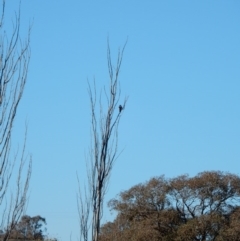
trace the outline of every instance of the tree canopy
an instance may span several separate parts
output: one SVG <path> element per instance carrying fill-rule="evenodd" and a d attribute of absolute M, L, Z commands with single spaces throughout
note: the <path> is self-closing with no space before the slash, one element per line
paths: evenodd
<path fill-rule="evenodd" d="M 17 224 L 13 230 L 10 235 L 10 239 L 14 239 L 35 240 L 44 240 L 45 236 L 44 233 L 46 230 L 46 228 L 44 228 L 44 225 L 46 225 L 46 219 L 38 215 L 33 217 L 27 216 L 29 215 L 23 215 L 21 219 Z"/>
<path fill-rule="evenodd" d="M 211 172 L 203 172 L 193 177 L 186 175 L 179 176 L 175 178 L 168 179 L 163 176 L 151 178 L 148 182 L 134 186 L 128 190 L 120 193 L 117 198 L 110 200 L 109 205 L 110 209 L 116 211 L 117 215 L 114 221 L 104 224 L 101 228 L 100 241 L 120 240 L 134 240 L 143 241 L 148 240 L 165 241 L 169 240 L 178 241 L 208 241 L 212 240 L 219 241 L 235 241 L 240 240 L 240 177 L 233 174 L 216 171 Z"/>

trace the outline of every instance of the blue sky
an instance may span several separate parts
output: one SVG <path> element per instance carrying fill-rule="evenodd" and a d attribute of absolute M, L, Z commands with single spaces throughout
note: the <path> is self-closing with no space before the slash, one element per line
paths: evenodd
<path fill-rule="evenodd" d="M 40 0 L 30 1 L 22 0 L 21 12 L 22 18 L 21 32 L 23 40 L 29 23 L 33 23 L 31 38 L 31 58 L 28 81 L 15 124 L 16 142 L 20 142 L 24 128 L 24 121 L 28 121 L 28 150 L 33 156 L 33 170 L 28 208 L 28 215 L 40 215 L 46 218 L 49 235 L 63 240 L 78 240 L 79 233 L 76 198 L 77 186 L 76 171 L 82 183 L 86 180 L 85 158 L 90 142 L 90 117 L 89 100 L 87 92 L 87 80 L 92 81 L 94 76 L 99 89 L 108 84 L 107 58 L 107 38 L 109 37 L 113 60 L 116 59 L 118 48 L 123 46 L 128 38 L 120 76 L 123 100 L 126 94 L 129 98 L 119 129 L 119 147 L 124 150 L 113 169 L 106 198 L 106 202 L 117 195 L 121 191 L 155 176 L 165 174 L 167 178 L 187 173 L 193 175 L 206 170 L 218 170 L 231 172 L 239 175 L 240 143 L 240 46 L 240 1 L 189 1 L 122 1 Z M 6 7 L 10 17 L 18 6 L 15 0 L 8 0 Z M 114 217 L 106 208 L 102 222 L 110 220 Z"/>

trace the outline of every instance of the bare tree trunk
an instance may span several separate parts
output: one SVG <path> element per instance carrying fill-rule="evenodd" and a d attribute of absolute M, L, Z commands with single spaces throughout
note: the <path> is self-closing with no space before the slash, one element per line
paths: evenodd
<path fill-rule="evenodd" d="M 20 27 L 20 5 L 19 8 L 19 12 L 15 14 L 15 18 L 13 22 L 13 28 L 12 33 L 8 34 L 8 31 L 4 28 L 5 16 L 5 0 L 2 0 L 2 12 L 0 18 L 0 203 L 1 211 L 3 208 L 1 227 L 5 227 L 6 234 L 3 240 L 7 240 L 10 234 L 23 212 L 27 201 L 27 194 L 31 173 L 31 167 L 32 163 L 31 158 L 26 160 L 25 150 L 26 138 L 26 133 L 24 140 L 20 158 L 18 154 L 13 155 L 11 146 L 11 142 L 13 129 L 13 125 L 17 112 L 18 107 L 24 90 L 27 77 L 30 55 L 30 49 L 29 45 L 30 41 L 30 28 L 28 34 L 28 35 L 25 41 L 21 40 L 19 35 Z M 15 189 L 15 194 L 8 195 L 8 189 L 15 167 L 18 167 Z M 27 170 L 23 169 L 27 161 Z M 26 170 L 26 176 L 24 179 L 23 176 Z M 4 209 L 3 206 L 5 200 L 6 200 Z"/>
<path fill-rule="evenodd" d="M 127 101 L 126 96 L 121 106 L 120 104 L 121 90 L 119 80 L 119 74 L 122 62 L 123 55 L 126 44 L 126 42 L 123 48 L 119 49 L 116 66 L 112 66 L 111 54 L 109 44 L 108 45 L 107 55 L 109 76 L 110 80 L 108 89 L 104 88 L 104 95 L 106 102 L 106 108 L 104 105 L 101 94 L 99 98 L 96 90 L 95 81 L 93 88 L 89 83 L 89 93 L 91 109 L 92 144 L 89 152 L 89 157 L 90 167 L 88 171 L 88 183 L 87 190 L 90 190 L 88 195 L 85 187 L 85 193 L 79 192 L 78 208 L 80 221 L 80 229 L 81 237 L 86 241 L 88 240 L 88 230 L 91 229 L 91 241 L 98 241 L 99 237 L 103 207 L 104 198 L 112 169 L 114 163 L 118 156 L 118 128 L 121 117 Z M 99 100 L 99 106 L 95 103 Z M 81 198 L 85 195 L 85 199 Z"/>

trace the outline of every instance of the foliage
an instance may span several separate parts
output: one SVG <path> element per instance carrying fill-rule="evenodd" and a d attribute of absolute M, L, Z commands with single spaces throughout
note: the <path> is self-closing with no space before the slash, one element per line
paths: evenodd
<path fill-rule="evenodd" d="M 26 215 L 25 214 L 17 224 L 11 233 L 10 238 L 11 239 L 15 239 L 34 240 L 44 240 L 45 234 L 44 236 L 44 231 L 46 231 L 46 228 L 44 228 L 44 225 L 46 225 L 46 220 L 40 216 L 39 215 L 37 216 L 31 217 Z"/>
<path fill-rule="evenodd" d="M 134 240 L 143 241 L 148 240 L 165 241 L 169 240 L 178 241 L 208 241 L 212 240 L 219 241 L 235 241 L 240 240 L 240 177 L 232 174 L 215 171 L 210 172 L 203 172 L 194 177 L 184 175 L 171 179 L 167 179 L 163 176 L 153 178 L 144 184 L 139 184 L 126 191 L 120 193 L 119 197 L 109 202 L 109 207 L 117 212 L 117 218 L 112 222 L 108 222 L 101 227 L 100 241 L 121 240 Z"/>

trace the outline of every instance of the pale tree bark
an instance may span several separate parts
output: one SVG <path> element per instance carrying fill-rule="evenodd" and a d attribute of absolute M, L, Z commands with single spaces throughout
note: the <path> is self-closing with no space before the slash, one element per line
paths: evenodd
<path fill-rule="evenodd" d="M 98 95 L 97 92 L 95 82 L 92 87 L 90 84 L 88 89 L 91 109 L 91 121 L 92 137 L 91 146 L 89 151 L 89 155 L 87 159 L 88 173 L 88 184 L 85 188 L 85 192 L 84 193 L 79 190 L 78 207 L 80 222 L 80 231 L 81 239 L 87 241 L 89 238 L 93 241 L 98 241 L 101 223 L 101 219 L 103 214 L 103 205 L 107 187 L 109 182 L 109 178 L 114 164 L 119 155 L 118 148 L 118 129 L 121 118 L 126 106 L 127 98 L 126 96 L 121 104 L 120 102 L 121 92 L 119 77 L 124 51 L 126 46 L 126 42 L 124 47 L 118 51 L 116 66 L 112 66 L 112 62 L 110 48 L 108 43 L 107 55 L 109 78 L 110 79 L 108 88 L 104 88 L 103 95 Z"/>
<path fill-rule="evenodd" d="M 27 131 L 26 131 L 22 147 L 17 153 L 13 153 L 13 149 L 11 145 L 13 130 L 13 126 L 17 112 L 24 90 L 27 78 L 30 55 L 30 29 L 29 29 L 27 38 L 23 41 L 19 36 L 20 30 L 20 3 L 18 12 L 16 12 L 12 23 L 12 30 L 9 34 L 9 26 L 7 30 L 4 25 L 6 21 L 5 14 L 5 0 L 2 0 L 1 5 L 0 28 L 0 193 L 1 229 L 4 229 L 5 235 L 3 240 L 8 240 L 9 235 L 23 213 L 27 202 L 27 194 L 31 173 L 31 168 L 32 164 L 31 157 L 25 153 L 26 139 Z M 10 190 L 9 184 L 13 184 L 13 186 Z M 13 180 L 16 173 L 16 181 Z"/>

